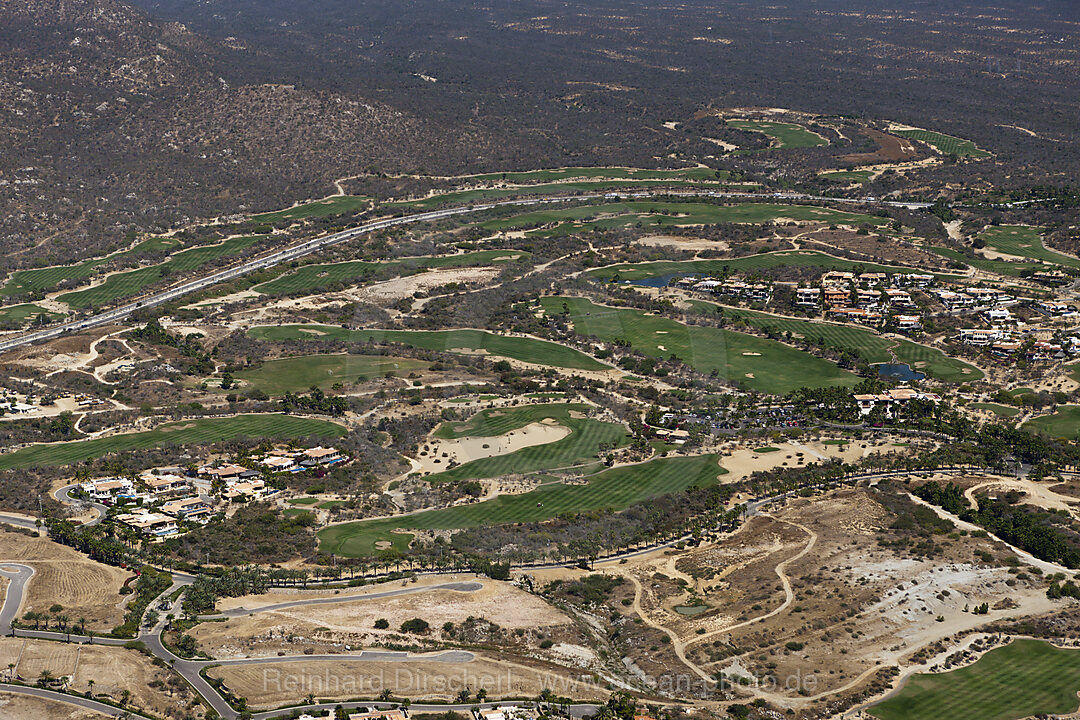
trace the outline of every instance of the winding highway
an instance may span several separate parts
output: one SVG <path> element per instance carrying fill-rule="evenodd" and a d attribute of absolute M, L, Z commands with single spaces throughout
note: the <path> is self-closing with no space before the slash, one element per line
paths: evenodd
<path fill-rule="evenodd" d="M 885 201 L 874 198 L 853 199 L 818 196 L 796 193 L 762 193 L 703 191 L 666 191 L 614 192 L 518 199 L 462 206 L 378 220 L 322 237 L 307 240 L 184 282 L 172 287 L 89 317 L 62 323 L 40 330 L 0 340 L 0 353 L 56 338 L 64 334 L 120 321 L 139 310 L 160 305 L 219 283 L 231 280 L 251 272 L 279 265 L 381 229 L 477 213 L 505 206 L 525 206 L 601 199 L 622 200 L 639 200 L 654 197 L 703 197 L 769 200 L 780 202 L 825 202 L 858 205 L 863 204 L 894 207 L 915 208 L 931 207 L 929 203 Z"/>

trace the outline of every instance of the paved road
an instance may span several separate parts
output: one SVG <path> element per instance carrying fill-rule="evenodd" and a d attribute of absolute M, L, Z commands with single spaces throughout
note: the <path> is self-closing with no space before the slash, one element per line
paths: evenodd
<path fill-rule="evenodd" d="M 80 485 L 76 484 L 70 484 L 54 491 L 53 496 L 57 501 L 70 506 L 77 512 L 87 506 L 95 510 L 97 513 L 96 517 L 83 523 L 83 526 L 92 526 L 101 522 L 106 516 L 108 509 L 105 505 L 81 498 L 76 498 L 71 493 Z"/>
<path fill-rule="evenodd" d="M 306 599 L 286 602 L 249 609 L 241 607 L 231 609 L 215 615 L 200 616 L 206 618 L 237 617 L 257 613 L 280 610 L 301 606 L 337 603 L 355 600 L 377 599 L 435 590 L 448 590 L 462 592 L 474 592 L 483 588 L 483 584 L 474 580 L 464 582 L 454 582 L 431 586 L 422 586 L 403 588 L 375 593 L 358 594 Z"/>
<path fill-rule="evenodd" d="M 27 687 L 0 682 L 0 692 L 5 692 L 34 697 L 60 702 L 98 712 L 111 717 L 122 717 L 126 712 L 112 706 L 83 697 L 35 687 Z"/>
<path fill-rule="evenodd" d="M 419 661 L 452 664 L 459 664 L 473 661 L 476 657 L 473 652 L 462 650 L 450 650 L 441 652 L 413 654 L 408 652 L 365 650 L 357 653 L 345 654 L 270 656 L 251 658 L 221 659 L 210 661 L 196 661 L 203 666 L 212 665 L 252 665 L 288 662 L 302 662 L 326 660 L 338 662 L 349 660 L 369 662 L 402 662 Z"/>
<path fill-rule="evenodd" d="M 2 562 L 0 566 L 0 575 L 9 579 L 4 605 L 0 610 L 0 633 L 6 632 L 10 626 L 11 621 L 15 619 L 24 598 L 26 584 L 35 572 L 32 567 L 16 563 Z"/>
<path fill-rule="evenodd" d="M 521 206 L 562 203 L 594 199 L 631 200 L 662 196 L 675 197 L 711 197 L 735 199 L 756 199 L 783 202 L 825 202 L 845 204 L 865 204 L 895 207 L 920 208 L 930 207 L 930 203 L 911 203 L 864 198 L 860 199 L 833 198 L 796 193 L 773 193 L 769 194 L 713 191 L 684 191 L 678 192 L 644 191 L 640 192 L 615 192 L 509 200 L 450 208 L 379 220 L 326 236 L 305 241 L 185 282 L 107 311 L 79 320 L 75 320 L 0 341 L 0 353 L 52 339 L 63 334 L 120 321 L 141 309 L 157 306 L 216 284 L 234 279 L 250 272 L 282 264 L 318 251 L 328 246 L 341 243 L 380 229 L 477 213 L 503 206 Z"/>
<path fill-rule="evenodd" d="M 26 517 L 4 513 L 0 513 L 0 523 L 2 523 L 26 529 L 34 530 L 38 529 L 37 524 L 39 521 L 35 518 Z"/>

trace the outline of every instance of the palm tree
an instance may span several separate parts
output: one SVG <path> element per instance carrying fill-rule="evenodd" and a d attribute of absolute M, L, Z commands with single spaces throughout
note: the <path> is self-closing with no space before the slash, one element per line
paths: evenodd
<path fill-rule="evenodd" d="M 44 688 L 48 686 L 55 678 L 51 671 L 47 669 L 43 669 L 40 674 L 37 683 L 40 687 Z"/>
<path fill-rule="evenodd" d="M 93 689 L 95 682 L 92 678 L 88 680 L 88 690 L 86 694 L 87 698 L 93 698 Z"/>

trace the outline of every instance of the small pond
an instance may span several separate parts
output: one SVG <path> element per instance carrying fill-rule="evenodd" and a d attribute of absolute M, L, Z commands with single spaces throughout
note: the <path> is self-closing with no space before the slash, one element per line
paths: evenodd
<path fill-rule="evenodd" d="M 922 380 L 927 376 L 924 373 L 914 370 L 907 364 L 897 364 L 886 363 L 878 365 L 879 373 L 881 377 L 905 381 Z"/>

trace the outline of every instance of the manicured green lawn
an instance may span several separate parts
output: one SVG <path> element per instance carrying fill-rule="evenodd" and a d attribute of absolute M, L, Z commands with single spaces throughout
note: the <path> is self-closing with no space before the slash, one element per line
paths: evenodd
<path fill-rule="evenodd" d="M 399 551 L 405 550 L 412 535 L 392 533 L 394 529 L 459 529 L 519 522 L 543 521 L 559 515 L 598 509 L 620 510 L 636 502 L 698 486 L 711 486 L 726 471 L 719 466 L 716 454 L 687 458 L 662 458 L 638 465 L 609 469 L 595 475 L 584 485 L 547 484 L 522 495 L 503 495 L 487 501 L 393 518 L 347 523 L 328 527 L 319 532 L 320 550 L 348 557 L 368 556 L 377 553 L 375 542 L 388 541 Z"/>
<path fill-rule="evenodd" d="M 882 720 L 1015 720 L 1028 717 L 1076 712 L 1079 704 L 1077 693 L 1080 689 L 1080 650 L 1063 650 L 1038 640 L 1019 639 L 1004 647 L 993 649 L 972 665 L 942 674 L 919 674 L 911 677 L 898 694 L 868 709 L 868 713 Z"/>
<path fill-rule="evenodd" d="M 0 295 L 8 296 L 41 290 L 51 290 L 63 281 L 71 279 L 85 279 L 93 276 L 97 268 L 108 262 L 132 258 L 142 255 L 173 250 L 180 246 L 179 240 L 172 238 L 148 238 L 130 249 L 91 259 L 72 265 L 54 266 L 16 271 L 0 291 Z"/>
<path fill-rule="evenodd" d="M 833 171 L 821 173 L 819 177 L 829 180 L 846 183 L 864 183 L 869 181 L 873 177 L 874 172 L 870 170 L 852 170 L 850 171 Z"/>
<path fill-rule="evenodd" d="M 964 381 L 981 379 L 984 375 L 977 368 L 957 359 L 949 357 L 939 350 L 906 340 L 899 340 L 883 337 L 869 329 L 831 323 L 813 323 L 803 319 L 781 317 L 738 308 L 723 307 L 724 318 L 744 321 L 753 326 L 778 333 L 786 332 L 818 342 L 824 346 L 858 353 L 868 363 L 880 363 L 891 362 L 894 354 L 898 362 L 905 363 L 938 379 L 949 381 Z M 696 307 L 718 307 L 714 304 L 702 301 L 692 301 Z"/>
<path fill-rule="evenodd" d="M 757 120 L 744 120 L 732 119 L 727 121 L 727 125 L 739 129 L 762 133 L 776 140 L 776 147 L 783 148 L 801 148 L 822 146 L 828 144 L 827 140 L 820 136 L 797 124 Z"/>
<path fill-rule="evenodd" d="M 449 470 L 428 476 L 428 481 L 434 483 L 453 482 L 495 477 L 512 474 L 523 474 L 556 468 L 567 469 L 596 463 L 601 460 L 601 447 L 610 448 L 626 445 L 629 438 L 623 425 L 579 417 L 572 417 L 571 413 L 580 415 L 590 409 L 585 405 L 551 404 L 501 410 L 487 410 L 473 417 L 468 423 L 458 424 L 445 423 L 435 430 L 435 437 L 452 438 L 469 436 L 486 437 L 502 434 L 549 417 L 571 430 L 571 434 L 556 442 L 522 448 L 513 452 L 464 463 Z"/>
<path fill-rule="evenodd" d="M 771 446 L 767 446 L 753 449 L 753 452 L 761 454 L 766 454 L 770 453 L 779 452 L 781 449 Z"/>
<path fill-rule="evenodd" d="M 1054 437 L 1063 437 L 1075 440 L 1080 432 L 1080 405 L 1060 405 L 1053 414 L 1034 418 L 1025 423 L 1022 427 L 1047 434 Z"/>
<path fill-rule="evenodd" d="M 557 314 L 567 308 L 576 331 L 583 335 L 595 336 L 606 342 L 627 341 L 637 351 L 653 357 L 666 359 L 673 354 L 703 373 L 717 372 L 720 376 L 761 392 L 783 394 L 803 386 L 814 387 L 851 386 L 858 382 L 858 378 L 827 361 L 777 342 L 737 332 L 710 327 L 690 326 L 662 317 L 650 315 L 636 309 L 613 308 L 597 305 L 586 299 L 565 297 L 544 297 L 541 301 L 546 313 Z"/>
<path fill-rule="evenodd" d="M 927 143 L 941 152 L 948 155 L 955 155 L 959 157 L 985 158 L 991 156 L 989 152 L 979 149 L 974 142 L 941 133 L 924 130 L 889 130 L 896 135 Z"/>
<path fill-rule="evenodd" d="M 259 389 L 273 396 L 291 392 L 307 391 L 314 384 L 327 391 L 336 383 L 354 383 L 364 379 L 384 376 L 388 373 L 405 375 L 413 371 L 427 368 L 430 364 L 417 359 L 375 355 L 334 354 L 298 356 L 267 361 L 259 367 L 235 372 L 234 377 L 245 382 L 248 386 Z"/>
<path fill-rule="evenodd" d="M 494 265 L 530 258 L 530 253 L 514 250 L 486 250 L 449 256 L 413 258 L 385 262 L 351 261 L 339 263 L 304 265 L 291 272 L 264 283 L 254 286 L 255 291 L 267 294 L 287 294 L 311 290 L 337 282 L 349 284 L 374 278 L 377 274 L 385 276 L 411 275 L 426 269 Z"/>
<path fill-rule="evenodd" d="M 176 253 L 160 264 L 112 274 L 105 282 L 97 286 L 61 295 L 57 299 L 76 309 L 99 306 L 112 301 L 137 295 L 145 288 L 168 276 L 194 270 L 216 259 L 241 252 L 267 236 L 245 236 L 230 238 L 218 244 L 193 247 Z"/>
<path fill-rule="evenodd" d="M 252 220 L 260 222 L 276 222 L 287 219 L 295 220 L 310 217 L 322 217 L 352 212 L 367 208 L 371 203 L 371 198 L 364 196 L 349 196 L 345 195 L 327 198 L 281 210 L 253 215 Z"/>
<path fill-rule="evenodd" d="M 1020 412 L 1019 408 L 1002 405 L 995 403 L 972 403 L 969 407 L 976 409 L 989 411 L 1000 417 L 1009 418 L 1016 417 Z"/>
<path fill-rule="evenodd" d="M 502 182 L 515 183 L 548 182 L 567 180 L 605 179 L 624 180 L 695 180 L 700 181 L 723 180 L 729 176 L 728 172 L 699 167 L 669 170 L 659 170 L 632 168 L 575 167 L 516 172 L 493 173 L 470 176 L 460 176 L 459 180 L 477 182 Z"/>
<path fill-rule="evenodd" d="M 1042 228 L 1034 226 L 1006 225 L 1008 226 L 989 226 L 977 236 L 985 242 L 988 248 L 1003 253 L 1073 268 L 1080 268 L 1080 260 L 1051 250 L 1044 245 L 1041 238 Z"/>
<path fill-rule="evenodd" d="M 650 228 L 676 227 L 690 225 L 726 223 L 762 223 L 784 218 L 800 221 L 850 225 L 870 224 L 876 226 L 884 225 L 887 219 L 876 216 L 846 212 L 817 206 L 762 203 L 742 203 L 727 205 L 693 202 L 628 201 L 533 211 L 514 216 L 486 221 L 479 224 L 482 229 L 493 231 L 536 228 L 557 222 L 555 227 L 529 230 L 527 234 L 540 237 L 551 237 L 576 233 L 593 228 L 606 229 L 639 226 Z"/>
<path fill-rule="evenodd" d="M 288 500 L 288 504 L 299 505 L 315 505 L 320 502 L 319 498 L 311 497 L 301 497 L 299 498 L 295 498 Z"/>
<path fill-rule="evenodd" d="M 52 312 L 35 304 L 28 303 L 11 306 L 0 307 L 0 325 L 7 327 L 22 326 L 41 318 L 46 322 L 51 322 L 64 316 L 59 313 Z"/>
<path fill-rule="evenodd" d="M 448 352 L 461 352 L 484 351 L 488 354 L 548 366 L 590 370 L 604 370 L 610 367 L 577 350 L 551 342 L 532 338 L 503 336 L 485 331 L 464 329 L 435 331 L 383 330 L 376 329 L 350 330 L 333 326 L 312 325 L 259 326 L 248 331 L 250 336 L 265 340 L 305 339 L 310 340 L 326 339 L 353 342 L 396 342 L 427 349 Z"/>
<path fill-rule="evenodd" d="M 778 267 L 815 267 L 824 270 L 837 270 L 850 271 L 858 265 L 866 272 L 926 272 L 912 268 L 856 262 L 831 256 L 817 251 L 799 250 L 787 250 L 728 259 L 680 261 L 663 261 L 623 264 L 592 270 L 587 273 L 592 277 L 633 281 L 677 275 L 711 275 L 720 274 L 726 269 L 732 272 L 750 272 Z M 946 275 L 938 274 L 939 277 L 957 277 Z"/>
<path fill-rule="evenodd" d="M 172 445 L 213 443 L 241 438 L 260 440 L 267 438 L 301 438 L 312 436 L 327 438 L 339 437 L 346 433 L 346 429 L 335 423 L 309 418 L 278 414 L 259 414 L 217 418 L 193 419 L 166 423 L 150 431 L 117 435 L 101 438 L 35 445 L 0 456 L 0 470 L 72 464 L 85 460 L 99 458 L 109 453 Z"/>

